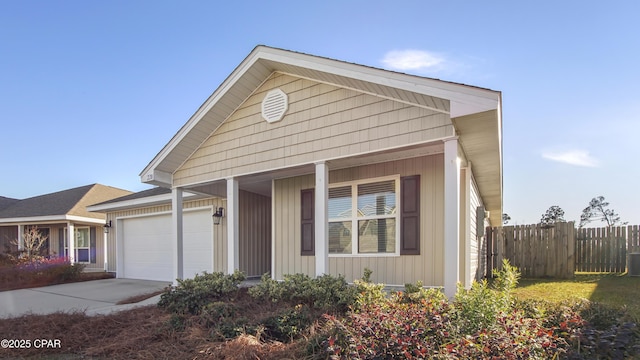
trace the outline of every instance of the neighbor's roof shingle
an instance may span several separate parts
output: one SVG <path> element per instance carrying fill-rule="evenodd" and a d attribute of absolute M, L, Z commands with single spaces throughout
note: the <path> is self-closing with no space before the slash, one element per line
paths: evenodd
<path fill-rule="evenodd" d="M 18 199 L 9 198 L 1 196 L 0 196 L 0 211 L 10 206 L 19 201 L 21 201 Z"/>
<path fill-rule="evenodd" d="M 13 218 L 24 217 L 45 216 L 66 214 L 92 189 L 95 184 L 85 186 L 43 195 L 33 197 L 18 201 L 6 208 L 0 210 L 0 218 Z"/>
<path fill-rule="evenodd" d="M 117 198 L 116 198 L 93 205 L 102 205 L 124 201 L 138 199 L 155 196 L 160 195 L 169 194 L 173 191 L 171 189 L 159 187 L 156 187 L 127 195 Z"/>

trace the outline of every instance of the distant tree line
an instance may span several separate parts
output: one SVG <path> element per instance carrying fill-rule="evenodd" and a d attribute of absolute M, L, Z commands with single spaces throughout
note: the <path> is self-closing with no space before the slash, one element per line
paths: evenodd
<path fill-rule="evenodd" d="M 584 208 L 580 217 L 579 226 L 581 228 L 594 221 L 601 221 L 606 223 L 608 227 L 610 227 L 627 224 L 627 222 L 622 222 L 619 214 L 614 210 L 609 207 L 609 202 L 605 201 L 604 196 L 597 196 L 590 201 L 587 207 Z M 564 218 L 565 212 L 560 206 L 553 205 L 542 214 L 540 224 L 545 227 L 549 227 L 559 222 L 566 222 L 566 219 Z M 502 213 L 502 220 L 504 225 L 508 224 L 511 218 L 507 213 Z"/>

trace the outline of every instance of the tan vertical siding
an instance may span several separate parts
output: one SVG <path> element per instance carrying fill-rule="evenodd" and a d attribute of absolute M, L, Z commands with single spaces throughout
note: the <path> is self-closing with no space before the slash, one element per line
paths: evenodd
<path fill-rule="evenodd" d="M 469 270 L 467 262 L 467 252 L 471 245 L 472 238 L 470 236 L 467 232 L 467 218 L 469 215 L 469 210 L 467 202 L 467 189 L 468 187 L 466 175 L 468 170 L 463 167 L 460 171 L 460 187 L 459 191 L 460 195 L 459 204 L 459 252 L 458 250 L 459 258 L 459 276 L 458 281 L 462 283 L 464 286 L 468 286 L 466 279 L 467 279 L 466 275 Z"/>
<path fill-rule="evenodd" d="M 270 271 L 271 259 L 271 198 L 246 191 L 240 191 L 239 196 L 239 211 L 240 215 L 239 224 L 240 224 L 239 237 L 240 241 L 239 248 L 240 261 L 239 268 L 246 275 L 251 277 L 260 276 Z"/>
<path fill-rule="evenodd" d="M 443 155 L 436 155 L 329 171 L 329 183 L 334 183 L 393 175 L 407 176 L 421 174 L 421 255 L 411 256 L 377 257 L 373 256 L 329 257 L 329 272 L 334 275 L 343 275 L 350 282 L 362 276 L 365 268 L 371 268 L 373 281 L 393 285 L 403 285 L 409 282 L 413 283 L 420 280 L 427 286 L 441 286 L 443 282 L 443 219 L 442 215 L 444 208 L 443 189 Z M 315 187 L 314 174 L 299 177 L 276 180 L 274 186 L 275 265 L 275 279 L 282 279 L 284 274 L 299 273 L 314 275 L 315 256 L 300 256 L 300 190 Z"/>
<path fill-rule="evenodd" d="M 274 277 L 281 280 L 285 274 L 298 273 L 302 273 L 311 276 L 315 274 L 315 256 L 301 256 L 301 229 L 300 225 L 301 219 L 300 209 L 301 205 L 300 192 L 301 190 L 315 187 L 315 179 L 313 175 L 304 176 L 282 179 L 274 181 L 274 209 L 273 220 L 275 231 L 274 246 L 274 263 L 272 266 L 274 270 Z"/>
<path fill-rule="evenodd" d="M 470 230 L 471 248 L 471 266 L 470 270 L 472 279 L 478 280 L 484 276 L 484 265 L 486 262 L 486 254 L 483 248 L 485 244 L 485 237 L 477 233 L 477 219 L 476 212 L 478 207 L 483 205 L 477 186 L 472 175 L 471 179 L 470 190 L 470 205 L 469 214 L 471 222 Z M 484 227 L 484 223 L 479 225 Z"/>
<path fill-rule="evenodd" d="M 302 164 L 324 159 L 343 157 L 359 153 L 418 143 L 453 135 L 453 126 L 448 114 L 413 106 L 343 88 L 278 73 L 274 73 L 246 102 L 219 127 L 216 131 L 174 174 L 174 185 L 180 186 L 239 174 L 255 172 Z M 261 102 L 267 92 L 277 87 L 289 95 L 289 109 L 281 121 L 269 124 L 261 116 Z"/>

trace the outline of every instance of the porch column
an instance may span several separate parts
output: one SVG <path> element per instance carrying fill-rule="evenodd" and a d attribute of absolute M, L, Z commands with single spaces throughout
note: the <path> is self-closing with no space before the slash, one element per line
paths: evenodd
<path fill-rule="evenodd" d="M 176 279 L 183 279 L 183 200 L 183 188 L 172 188 L 172 225 L 173 251 L 173 272 L 174 284 L 177 283 Z"/>
<path fill-rule="evenodd" d="M 116 278 L 124 278 L 124 246 L 123 241 L 124 237 L 123 230 L 122 221 L 124 221 L 120 219 L 116 221 L 115 234 L 116 254 L 115 258 L 116 266 Z"/>
<path fill-rule="evenodd" d="M 239 189 L 238 180 L 234 178 L 227 178 L 227 207 L 226 211 L 227 221 L 227 274 L 233 274 L 235 270 L 239 269 Z"/>
<path fill-rule="evenodd" d="M 329 179 L 328 172 L 328 165 L 324 162 L 319 162 L 315 164 L 315 214 L 314 225 L 315 231 L 315 264 L 316 276 L 321 276 L 328 273 L 329 262 L 328 255 L 328 183 Z"/>
<path fill-rule="evenodd" d="M 107 272 L 108 270 L 108 233 L 105 233 L 104 230 L 106 228 L 103 228 L 103 253 L 104 267 L 104 271 Z M 115 231 L 115 229 L 111 229 L 111 231 Z"/>
<path fill-rule="evenodd" d="M 458 142 L 457 137 L 444 141 L 444 292 L 447 297 L 452 298 L 455 294 L 459 277 L 460 255 L 459 257 L 460 195 L 460 163 L 458 157 Z"/>
<path fill-rule="evenodd" d="M 72 222 L 68 222 L 67 225 L 67 229 L 68 251 L 68 257 L 71 264 L 75 263 L 75 234 L 74 225 Z"/>
<path fill-rule="evenodd" d="M 17 237 L 18 245 L 18 251 L 20 251 L 24 250 L 24 225 L 18 225 L 17 233 L 18 239 Z"/>

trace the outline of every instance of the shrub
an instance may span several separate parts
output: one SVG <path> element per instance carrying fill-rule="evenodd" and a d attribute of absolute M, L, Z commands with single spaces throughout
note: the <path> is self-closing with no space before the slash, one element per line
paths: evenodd
<path fill-rule="evenodd" d="M 221 300 L 227 300 L 237 293 L 239 284 L 245 279 L 245 275 L 241 272 L 237 271 L 230 275 L 226 275 L 221 272 L 210 273 L 204 272 L 191 279 L 177 280 L 178 285 L 170 287 L 162 294 L 158 305 L 174 313 L 181 314 L 199 314 L 206 305 L 211 302 Z"/>
<path fill-rule="evenodd" d="M 304 274 L 284 275 L 284 281 L 280 282 L 272 279 L 267 274 L 263 275 L 261 283 L 249 289 L 249 293 L 253 298 L 266 300 L 274 302 L 287 302 L 295 304 L 305 304 L 316 309 L 327 311 L 345 312 L 349 306 L 353 304 L 355 300 L 355 290 L 346 281 L 343 276 L 335 277 L 328 275 L 324 275 L 313 279 Z"/>
<path fill-rule="evenodd" d="M 470 335 L 463 335 L 453 338 L 451 342 L 442 346 L 439 351 L 443 358 L 523 359 L 549 359 L 556 358 L 561 354 L 565 353 L 568 346 L 565 340 L 554 333 L 552 329 L 545 328 L 538 320 L 524 317 L 521 312 L 515 310 L 508 313 L 501 313 L 496 319 L 494 326 L 482 329 Z"/>
<path fill-rule="evenodd" d="M 496 322 L 501 313 L 508 313 L 513 306 L 514 301 L 512 293 L 516 286 L 520 275 L 516 267 L 510 265 L 507 260 L 503 260 L 503 269 L 495 272 L 495 279 L 490 288 L 486 280 L 479 282 L 474 282 L 469 290 L 466 290 L 459 285 L 455 298 L 454 306 L 456 310 L 457 323 L 462 334 L 469 335 L 477 332 L 483 329 L 491 328 Z"/>
<path fill-rule="evenodd" d="M 273 339 L 284 342 L 291 341 L 312 325 L 314 320 L 307 306 L 299 305 L 292 308 L 283 310 L 276 314 L 261 321 L 264 328 L 264 333 Z"/>
<path fill-rule="evenodd" d="M 382 306 L 388 301 L 387 296 L 384 290 L 385 286 L 384 284 L 375 284 L 371 282 L 370 277 L 372 273 L 371 269 L 365 268 L 364 271 L 363 278 L 354 280 L 354 284 L 356 291 L 356 296 L 353 310 L 358 311 L 363 309 L 370 305 L 376 304 Z"/>
<path fill-rule="evenodd" d="M 496 292 L 489 288 L 486 281 L 472 283 L 471 289 L 465 290 L 460 284 L 456 293 L 454 302 L 456 323 L 458 326 L 458 330 L 461 334 L 470 335 L 484 329 L 492 327 L 495 323 L 499 314 L 505 311 L 500 300 L 500 296 Z"/>
<path fill-rule="evenodd" d="M 17 264 L 17 257 L 9 253 L 0 253 L 0 267 L 11 267 Z"/>
<path fill-rule="evenodd" d="M 55 277 L 60 281 L 58 282 L 63 282 L 74 281 L 80 278 L 84 270 L 86 265 L 78 263 L 72 264 L 66 264 L 53 268 L 53 272 Z"/>
<path fill-rule="evenodd" d="M 433 301 L 431 300 L 441 301 L 445 301 L 448 299 L 441 290 L 437 288 L 423 288 L 423 282 L 419 281 L 415 284 L 405 284 L 405 292 L 397 292 L 392 294 L 391 301 L 406 303 L 420 303 L 424 300 Z"/>
<path fill-rule="evenodd" d="M 85 264 L 71 264 L 68 259 L 59 257 L 53 258 L 47 258 L 39 256 L 32 256 L 31 258 L 23 257 L 9 259 L 13 264 L 0 267 L 0 287 L 3 289 L 10 289 L 34 286 L 41 286 L 62 283 L 77 280 L 81 275 L 85 267 Z"/>
<path fill-rule="evenodd" d="M 339 358 L 356 358 L 369 359 L 392 358 L 424 358 L 436 353 L 439 346 L 447 341 L 450 334 L 449 329 L 449 321 L 451 309 L 448 302 L 432 299 L 433 301 L 423 300 L 419 303 L 408 303 L 388 302 L 383 306 L 374 303 L 366 304 L 358 313 L 352 312 L 342 321 L 334 317 L 327 317 L 328 322 L 333 326 L 333 330 L 325 343 L 327 351 L 331 356 Z"/>

